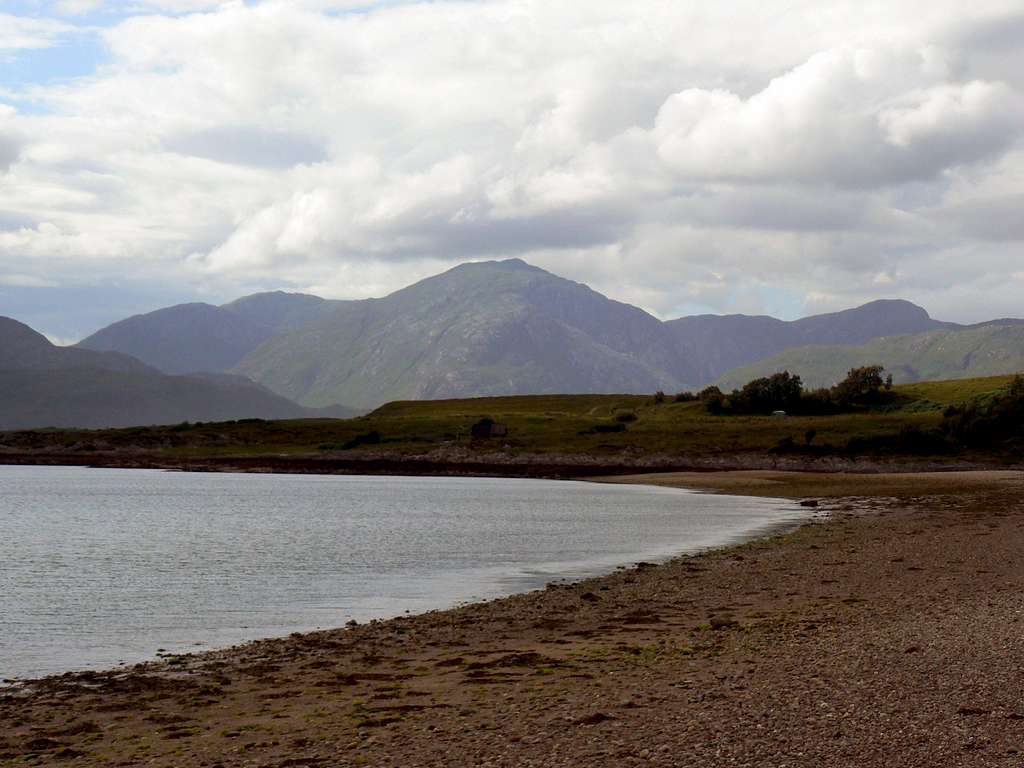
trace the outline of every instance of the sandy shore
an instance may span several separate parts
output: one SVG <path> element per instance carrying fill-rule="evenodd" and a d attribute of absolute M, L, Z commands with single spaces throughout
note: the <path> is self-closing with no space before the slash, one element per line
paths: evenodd
<path fill-rule="evenodd" d="M 618 477 L 614 481 L 653 482 L 739 493 L 813 499 L 828 516 L 789 535 L 660 565 L 623 569 L 609 576 L 443 612 L 282 639 L 106 673 L 67 675 L 0 692 L 0 765 L 309 766 L 950 766 L 1019 765 L 1024 756 L 1024 474 L 1005 472 L 880 475 L 807 475 L 763 471 Z"/>

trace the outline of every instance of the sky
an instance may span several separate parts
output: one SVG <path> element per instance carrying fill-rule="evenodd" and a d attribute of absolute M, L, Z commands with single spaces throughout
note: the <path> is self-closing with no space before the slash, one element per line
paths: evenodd
<path fill-rule="evenodd" d="M 788 319 L 893 296 L 913 300 L 941 319 L 970 322 L 1024 312 L 1024 0 L 779 0 L 573 0 L 462 0 L 447 2 L 341 0 L 0 0 L 0 313 L 15 316 L 61 342 L 72 342 L 120 317 L 183 301 L 220 303 L 257 290 L 290 289 L 339 299 L 378 296 L 467 260 L 518 257 L 665 318 L 704 312 L 773 314 Z"/>

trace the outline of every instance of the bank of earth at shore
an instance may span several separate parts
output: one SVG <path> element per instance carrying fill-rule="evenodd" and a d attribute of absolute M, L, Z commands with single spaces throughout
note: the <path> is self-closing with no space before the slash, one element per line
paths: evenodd
<path fill-rule="evenodd" d="M 979 766 L 1020 764 L 1024 751 L 1024 472 L 861 475 L 736 472 L 616 477 L 615 482 L 650 482 L 744 494 L 814 499 L 824 515 L 796 532 L 751 544 L 453 610 L 274 640 L 105 673 L 72 674 L 0 690 L 0 765 L 311 766 L 870 766 Z"/>

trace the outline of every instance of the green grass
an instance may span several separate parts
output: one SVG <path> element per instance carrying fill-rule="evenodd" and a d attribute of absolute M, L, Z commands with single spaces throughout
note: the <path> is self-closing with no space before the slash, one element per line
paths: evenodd
<path fill-rule="evenodd" d="M 1014 378 L 1013 374 L 989 377 L 944 381 L 921 382 L 903 385 L 896 388 L 901 394 L 914 400 L 929 400 L 945 406 L 958 404 L 974 398 L 995 394 L 1006 389 Z"/>
<path fill-rule="evenodd" d="M 926 430 L 939 426 L 945 406 L 1004 390 L 1013 377 L 1001 376 L 979 379 L 918 383 L 896 387 L 894 401 L 885 407 L 848 414 L 778 418 L 766 416 L 709 415 L 700 403 L 656 403 L 653 396 L 617 395 L 556 395 L 390 403 L 363 417 L 345 420 L 248 421 L 91 431 L 57 430 L 0 433 L 0 450 L 36 449 L 82 451 L 133 449 L 171 458 L 247 455 L 328 453 L 341 456 L 350 454 L 339 447 L 359 436 L 379 431 L 381 442 L 358 449 L 403 454 L 425 453 L 442 446 L 469 449 L 482 454 L 495 451 L 587 454 L 612 457 L 645 454 L 704 455 L 769 451 L 786 438 L 801 446 L 809 429 L 817 432 L 812 445 L 842 448 L 852 439 L 867 440 L 895 435 L 908 428 Z M 469 427 L 484 415 L 509 426 L 509 437 L 472 442 Z M 595 433 L 594 426 L 623 424 L 618 418 L 625 413 L 636 415 L 623 432 Z"/>

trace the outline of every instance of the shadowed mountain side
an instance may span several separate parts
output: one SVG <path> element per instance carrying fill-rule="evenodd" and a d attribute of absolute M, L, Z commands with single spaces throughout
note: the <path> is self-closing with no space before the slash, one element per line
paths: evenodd
<path fill-rule="evenodd" d="M 16 320 L 0 317 L 0 429 L 16 429 L 36 427 L 103 427 L 176 423 L 184 421 L 220 421 L 244 418 L 287 419 L 327 416 L 346 417 L 355 412 L 338 406 L 322 409 L 304 408 L 239 375 L 203 374 L 192 376 L 168 376 L 124 354 L 54 346 L 44 336 Z"/>
<path fill-rule="evenodd" d="M 295 400 L 311 405 L 342 401 L 357 407 L 371 407 L 390 400 L 509 394 L 569 392 L 644 392 L 681 387 L 693 374 L 663 323 L 635 307 L 610 300 L 584 286 L 558 277 L 518 260 L 466 264 L 380 299 L 346 303 L 298 331 L 273 338 L 245 358 L 235 370 Z"/>
<path fill-rule="evenodd" d="M 301 407 L 250 382 L 242 386 L 232 376 L 222 380 L 180 376 L 168 376 L 157 372 L 115 371 L 86 367 L 58 370 L 0 370 L 0 430 L 52 427 L 71 427 L 94 428 L 180 423 L 186 421 L 219 421 L 249 418 L 278 419 L 308 418 L 322 414 Z"/>
<path fill-rule="evenodd" d="M 44 336 L 28 326 L 11 318 L 0 316 L 0 369 L 37 370 L 50 370 L 75 366 L 87 366 L 114 371 L 133 372 L 155 372 L 152 368 L 129 356 L 116 352 L 98 352 L 90 350 L 55 346 Z"/>
<path fill-rule="evenodd" d="M 891 373 L 896 384 L 927 380 L 958 379 L 1024 372 L 1024 325 L 1017 322 L 1008 325 L 989 325 L 964 329 L 948 328 L 909 335 L 880 338 L 858 346 L 810 346 L 789 350 L 751 365 L 734 369 L 721 377 L 717 383 L 724 389 L 736 388 L 756 378 L 784 370 L 800 375 L 805 385 L 812 388 L 830 386 L 843 378 L 849 369 L 863 365 L 882 364 Z"/>
<path fill-rule="evenodd" d="M 911 333 L 953 326 L 931 319 L 924 309 L 904 300 L 878 300 L 853 309 L 813 316 L 794 321 L 784 321 L 765 316 L 730 315 L 725 316 L 705 315 L 686 317 L 666 322 L 682 349 L 698 366 L 698 380 L 705 383 L 715 379 L 732 369 L 750 364 L 788 349 L 810 345 L 858 345 L 877 337 Z"/>
<path fill-rule="evenodd" d="M 220 307 L 202 303 L 182 304 L 131 317 L 108 326 L 80 342 L 77 347 L 92 350 L 115 350 L 132 356 L 166 373 L 190 373 L 198 371 L 224 372 L 233 367 L 248 353 L 272 336 L 304 325 L 335 304 L 315 296 L 274 292 L 248 296 Z"/>

